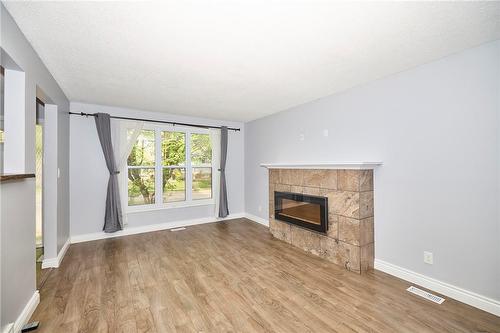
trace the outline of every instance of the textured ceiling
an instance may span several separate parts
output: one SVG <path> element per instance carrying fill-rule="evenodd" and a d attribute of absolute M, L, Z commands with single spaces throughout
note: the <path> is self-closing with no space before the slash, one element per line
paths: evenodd
<path fill-rule="evenodd" d="M 244 1 L 227 1 L 97 2 L 4 2 L 6 7 L 62 88 L 70 100 L 221 119 L 248 121 L 425 63 L 476 45 L 500 38 L 500 2 L 385 2 L 318 2 L 303 0 L 285 2 L 252 0 Z"/>

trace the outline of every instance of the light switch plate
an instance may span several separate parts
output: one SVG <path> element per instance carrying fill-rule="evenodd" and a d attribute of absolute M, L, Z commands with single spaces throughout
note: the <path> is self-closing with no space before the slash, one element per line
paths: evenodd
<path fill-rule="evenodd" d="M 424 262 L 428 264 L 433 264 L 433 254 L 432 252 L 424 251 Z"/>

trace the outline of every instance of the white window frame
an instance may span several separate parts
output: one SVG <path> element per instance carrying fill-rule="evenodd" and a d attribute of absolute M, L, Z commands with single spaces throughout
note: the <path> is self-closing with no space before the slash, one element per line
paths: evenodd
<path fill-rule="evenodd" d="M 155 166 L 150 167 L 155 169 L 155 204 L 136 205 L 128 206 L 128 168 L 134 168 L 134 166 L 125 165 L 122 180 L 123 187 L 126 191 L 127 195 L 126 210 L 129 213 L 178 208 L 210 205 L 214 205 L 215 201 L 213 197 L 214 189 L 213 176 L 217 170 L 213 162 L 213 154 L 211 165 L 206 167 L 211 167 L 212 171 L 212 175 L 211 190 L 212 198 L 208 199 L 192 199 L 192 172 L 193 168 L 191 160 L 191 134 L 204 134 L 209 135 L 208 129 L 169 125 L 147 124 L 141 130 L 154 130 L 155 134 Z M 181 132 L 185 134 L 185 166 L 173 166 L 171 167 L 185 168 L 185 201 L 163 203 L 163 189 L 162 185 L 163 167 L 161 152 L 161 135 L 162 131 Z M 206 166 L 194 166 L 197 167 L 204 167 Z M 141 168 L 148 168 L 146 167 L 138 167 Z"/>

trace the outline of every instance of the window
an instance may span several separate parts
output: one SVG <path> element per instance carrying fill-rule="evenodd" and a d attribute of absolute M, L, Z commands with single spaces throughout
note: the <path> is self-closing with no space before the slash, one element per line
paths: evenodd
<path fill-rule="evenodd" d="M 143 130 L 138 137 L 136 142 L 132 149 L 127 161 L 128 167 L 128 206 L 150 204 L 155 204 L 155 132 L 152 130 Z"/>
<path fill-rule="evenodd" d="M 179 132 L 174 132 L 162 131 L 161 141 L 163 173 L 162 183 L 163 193 L 163 203 L 185 201 L 186 199 L 186 176 L 185 178 L 186 170 L 185 156 L 186 146 L 186 137 L 185 133 Z"/>
<path fill-rule="evenodd" d="M 194 200 L 212 198 L 212 166 L 211 162 L 212 158 L 212 153 L 210 143 L 210 139 L 208 134 L 195 134 L 191 134 L 191 153 L 192 175 L 192 197 Z"/>
<path fill-rule="evenodd" d="M 128 206 L 138 208 L 163 208 L 212 203 L 212 152 L 209 135 L 205 130 L 181 130 L 171 127 L 156 127 L 142 130 L 136 141 L 128 158 L 127 168 L 128 194 Z"/>

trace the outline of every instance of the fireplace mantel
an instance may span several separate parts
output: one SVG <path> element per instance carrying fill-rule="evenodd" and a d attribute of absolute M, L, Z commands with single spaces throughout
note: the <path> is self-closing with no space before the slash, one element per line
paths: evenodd
<path fill-rule="evenodd" d="M 319 163 L 263 163 L 259 165 L 268 169 L 344 169 L 363 170 L 374 169 L 377 167 L 382 165 L 382 162 L 323 162 Z"/>

